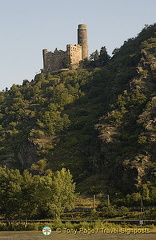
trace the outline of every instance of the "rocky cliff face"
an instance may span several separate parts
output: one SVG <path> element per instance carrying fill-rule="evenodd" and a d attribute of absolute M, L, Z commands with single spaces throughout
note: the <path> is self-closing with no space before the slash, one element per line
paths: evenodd
<path fill-rule="evenodd" d="M 34 142 L 28 140 L 28 141 L 22 144 L 17 155 L 18 156 L 18 160 L 19 160 L 22 166 L 22 169 L 29 169 L 33 163 L 37 162 L 39 159 L 37 155 L 37 150 L 39 150 L 39 145 L 34 143 Z"/>
<path fill-rule="evenodd" d="M 156 91 L 156 38 L 151 38 L 141 44 L 145 47 L 140 50 L 139 61 L 135 67 L 136 73 L 134 77 L 128 79 L 125 89 L 117 96 L 116 102 L 112 105 L 112 110 L 103 116 L 95 128 L 98 133 L 98 140 L 100 148 L 100 158 L 96 163 L 100 164 L 103 172 L 109 172 L 109 178 L 111 183 L 120 188 L 120 190 L 128 192 L 133 191 L 147 181 L 153 181 L 156 174 L 156 132 L 155 134 L 156 126 L 156 99 L 155 95 Z M 125 69 L 117 70 L 116 76 L 118 75 L 118 71 L 122 71 Z"/>
<path fill-rule="evenodd" d="M 38 144 L 36 144 L 29 140 L 28 140 L 22 144 L 21 145 L 17 153 L 10 153 L 3 155 L 1 155 L 1 159 L 2 165 L 3 165 L 9 168 L 15 168 L 17 165 L 18 163 L 18 168 L 25 169 L 29 169 L 33 163 L 37 162 L 39 159 L 38 155 L 37 157 L 37 152 L 40 148 Z"/>

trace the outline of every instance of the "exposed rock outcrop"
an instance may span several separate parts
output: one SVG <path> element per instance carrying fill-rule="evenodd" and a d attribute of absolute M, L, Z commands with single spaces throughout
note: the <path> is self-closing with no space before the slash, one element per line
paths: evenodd
<path fill-rule="evenodd" d="M 22 144 L 18 153 L 18 158 L 21 164 L 23 169 L 31 168 L 30 167 L 31 165 L 39 160 L 38 156 L 37 155 L 37 150 L 39 150 L 39 146 L 38 144 L 34 144 L 34 142 L 28 140 L 28 141 Z"/>

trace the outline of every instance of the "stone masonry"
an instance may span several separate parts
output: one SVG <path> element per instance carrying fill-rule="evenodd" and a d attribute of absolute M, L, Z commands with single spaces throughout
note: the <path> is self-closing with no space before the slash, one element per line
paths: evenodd
<path fill-rule="evenodd" d="M 88 52 L 87 33 L 87 29 L 85 24 L 79 24 L 78 27 L 78 44 L 75 45 L 69 44 L 66 46 L 66 51 L 60 50 L 59 50 L 56 48 L 54 52 L 48 52 L 48 50 L 47 49 L 43 49 L 43 69 L 41 69 L 42 74 L 43 73 L 46 73 L 60 69 L 65 68 L 65 62 L 69 60 L 70 58 L 70 68 L 73 69 L 77 69 L 75 68 L 79 67 L 79 62 L 84 59 L 87 58 L 88 58 Z"/>

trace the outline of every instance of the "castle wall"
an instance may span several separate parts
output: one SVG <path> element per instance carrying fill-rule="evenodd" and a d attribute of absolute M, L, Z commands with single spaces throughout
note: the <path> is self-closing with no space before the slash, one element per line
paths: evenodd
<path fill-rule="evenodd" d="M 43 68 L 42 72 L 48 72 L 63 68 L 64 67 L 63 65 L 63 61 L 67 55 L 67 51 L 64 51 L 55 49 L 55 51 L 53 52 L 48 52 L 47 49 L 44 49 L 43 52 L 43 56 L 44 70 Z"/>
<path fill-rule="evenodd" d="M 68 56 L 70 56 L 71 63 L 71 67 L 74 69 L 78 67 L 79 65 L 79 63 L 82 59 L 82 46 L 78 45 L 74 45 L 68 44 L 67 47 L 67 52 Z"/>

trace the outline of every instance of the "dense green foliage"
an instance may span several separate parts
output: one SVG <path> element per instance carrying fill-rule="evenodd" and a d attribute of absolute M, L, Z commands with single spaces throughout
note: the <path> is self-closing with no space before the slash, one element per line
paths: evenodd
<path fill-rule="evenodd" d="M 81 65 L 84 67 L 88 67 L 86 68 L 93 67 L 100 67 L 105 66 L 108 62 L 110 58 L 110 57 L 107 52 L 106 47 L 102 47 L 99 53 L 98 50 L 96 50 L 91 54 L 90 55 L 89 59 L 83 59 L 85 60 L 81 61 Z"/>
<path fill-rule="evenodd" d="M 61 171 L 56 171 L 54 175 L 52 172 L 50 172 L 43 176 L 36 175 L 34 176 L 27 170 L 24 171 L 22 175 L 18 170 L 9 169 L 0 167 L 0 215 L 3 216 L 6 220 L 17 219 L 27 219 L 37 217 L 50 217 L 59 218 L 61 212 L 62 212 L 66 209 L 72 209 L 74 200 L 75 200 L 76 196 L 74 193 L 75 189 L 75 183 L 73 183 L 72 176 L 69 171 L 63 168 Z"/>
<path fill-rule="evenodd" d="M 120 49 L 114 49 L 112 59 L 108 56 L 105 46 L 101 48 L 100 53 L 96 51 L 92 54 L 89 61 L 85 60 L 82 65 L 88 67 L 76 70 L 62 71 L 58 71 L 45 74 L 38 74 L 32 82 L 24 80 L 22 85 L 13 85 L 10 89 L 0 92 L 0 164 L 15 168 L 22 170 L 27 168 L 34 174 L 44 175 L 49 168 L 53 171 L 59 170 L 64 167 L 70 170 L 80 190 L 93 194 L 101 191 L 121 198 L 129 194 L 129 199 L 134 197 L 134 194 L 142 196 L 144 201 L 151 204 L 155 204 L 154 192 L 156 191 L 156 183 L 155 179 L 156 173 L 156 144 L 155 146 L 156 115 L 156 24 L 145 27 L 137 37 L 126 41 Z M 90 177 L 95 174 L 102 177 L 103 179 L 92 184 Z M 14 186 L 18 193 L 18 187 Z M 49 211 L 54 208 L 50 206 Z"/>

